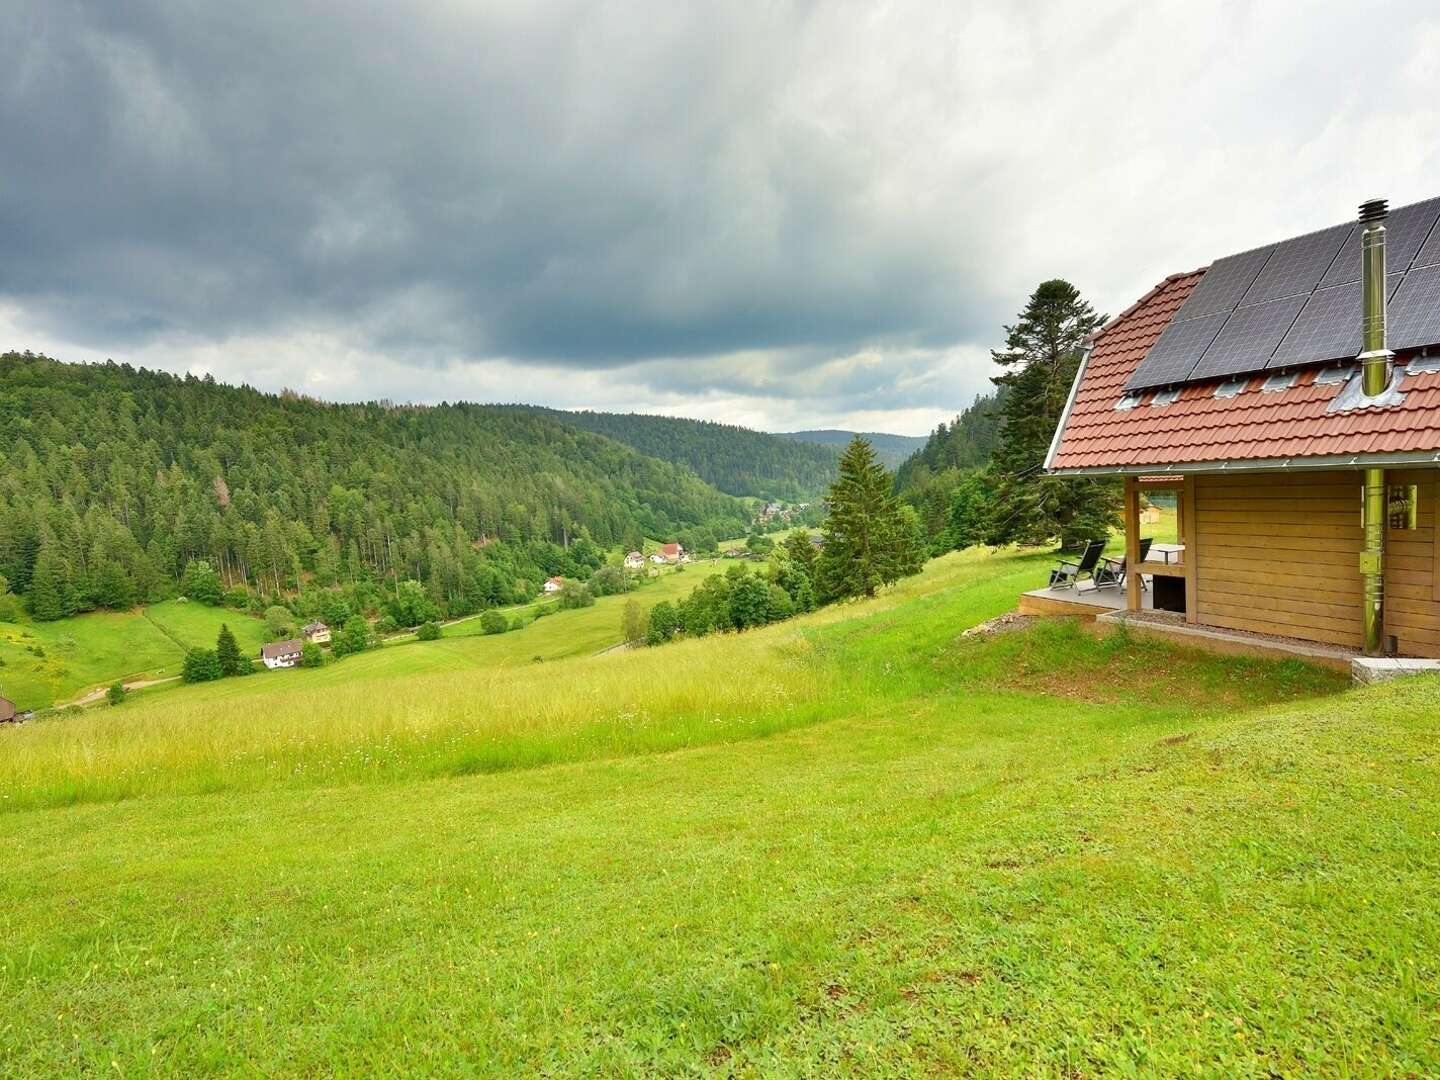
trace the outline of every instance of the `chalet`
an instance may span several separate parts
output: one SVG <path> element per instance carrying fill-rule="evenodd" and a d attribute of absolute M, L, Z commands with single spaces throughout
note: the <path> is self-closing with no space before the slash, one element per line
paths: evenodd
<path fill-rule="evenodd" d="M 324 622 L 317 620 L 306 625 L 302 631 L 305 640 L 317 644 L 329 644 L 332 639 L 330 628 Z"/>
<path fill-rule="evenodd" d="M 261 659 L 267 669 L 292 668 L 300 663 L 305 642 L 300 639 L 291 639 L 264 645 L 261 651 Z"/>
<path fill-rule="evenodd" d="M 1167 619 L 1234 637 L 1256 635 L 1322 644 L 1337 652 L 1440 658 L 1440 467 L 1440 202 L 1438 198 L 1389 211 L 1384 200 L 1366 201 L 1357 220 L 1222 258 L 1203 269 L 1168 277 L 1093 336 L 1083 356 L 1044 467 L 1055 477 L 1123 477 L 1126 549 L 1099 582 L 1131 621 L 1155 620 L 1138 612 L 1146 608 L 1174 612 Z M 1178 543 L 1160 544 L 1141 534 L 1140 498 L 1158 490 L 1176 496 Z M 1081 586 L 1070 591 L 1077 602 L 1100 593 Z M 1061 589 L 1026 594 L 1034 606 Z"/>
<path fill-rule="evenodd" d="M 660 565 L 664 565 L 667 561 L 666 557 L 658 551 L 653 553 L 649 557 L 649 561 L 653 564 Z"/>
<path fill-rule="evenodd" d="M 0 697 L 0 723 L 11 723 L 18 722 L 19 716 L 17 707 L 14 703 L 7 699 Z"/>
<path fill-rule="evenodd" d="M 638 569 L 643 568 L 645 561 L 644 555 L 638 551 L 631 551 L 624 557 L 624 566 L 628 569 Z"/>
<path fill-rule="evenodd" d="M 678 543 L 667 543 L 660 546 L 659 553 L 662 557 L 664 562 L 672 564 L 678 563 L 686 560 L 686 555 L 682 546 Z"/>
<path fill-rule="evenodd" d="M 542 585 L 542 592 L 548 595 L 560 592 L 564 586 L 564 578 L 556 576 L 550 578 Z"/>

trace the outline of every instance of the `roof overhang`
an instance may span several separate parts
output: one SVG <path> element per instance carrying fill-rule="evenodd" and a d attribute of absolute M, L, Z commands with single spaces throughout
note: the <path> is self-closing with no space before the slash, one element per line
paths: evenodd
<path fill-rule="evenodd" d="M 1185 463 L 1153 464 L 1134 464 L 1072 468 L 1046 468 L 1046 474 L 1059 477 L 1148 476 L 1287 471 L 1358 469 L 1377 467 L 1411 467 L 1440 466 L 1440 450 L 1415 452 L 1325 455 L 1262 459 L 1239 459 Z"/>

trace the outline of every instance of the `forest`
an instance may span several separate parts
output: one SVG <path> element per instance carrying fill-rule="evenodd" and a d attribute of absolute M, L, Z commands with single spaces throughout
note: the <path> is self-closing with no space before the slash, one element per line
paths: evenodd
<path fill-rule="evenodd" d="M 617 440 L 648 456 L 685 465 L 711 485 L 731 495 L 796 502 L 816 500 L 834 478 L 842 446 L 824 446 L 728 424 L 648 414 L 623 414 L 587 411 L 568 412 L 528 406 L 514 406 L 524 412 L 545 415 L 560 423 L 572 425 Z"/>
<path fill-rule="evenodd" d="M 0 354 L 0 540 L 0 595 L 17 594 L 38 618 L 57 618 L 98 607 L 121 608 L 175 594 L 190 566 L 204 564 L 235 603 L 310 588 L 397 588 L 402 580 L 418 581 L 443 612 L 460 614 L 524 598 L 548 575 L 583 572 L 601 549 L 688 533 L 741 535 L 750 517 L 743 502 L 714 489 L 689 470 L 538 412 L 477 405 L 327 404 L 289 392 L 277 395 L 122 365 L 70 365 L 27 352 Z"/>

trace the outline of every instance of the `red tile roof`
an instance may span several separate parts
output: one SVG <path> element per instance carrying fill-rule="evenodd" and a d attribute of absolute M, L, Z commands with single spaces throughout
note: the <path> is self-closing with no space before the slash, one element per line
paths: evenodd
<path fill-rule="evenodd" d="M 1277 392 L 1260 390 L 1266 376 L 1251 377 L 1237 396 L 1217 399 L 1213 394 L 1223 379 L 1183 386 L 1177 400 L 1167 405 L 1153 406 L 1154 392 L 1143 393 L 1134 409 L 1116 410 L 1125 383 L 1205 272 L 1199 271 L 1169 276 L 1097 334 L 1050 467 L 1057 471 L 1100 468 L 1134 472 L 1144 466 L 1197 465 L 1300 457 L 1440 451 L 1440 371 L 1405 375 L 1400 384 L 1405 399 L 1397 406 L 1328 413 L 1330 402 L 1344 389 L 1344 383 L 1315 384 L 1317 369 L 1301 370 L 1294 386 Z"/>
<path fill-rule="evenodd" d="M 667 557 L 678 557 L 681 549 L 679 544 L 674 542 L 664 544 L 660 546 L 660 552 Z"/>

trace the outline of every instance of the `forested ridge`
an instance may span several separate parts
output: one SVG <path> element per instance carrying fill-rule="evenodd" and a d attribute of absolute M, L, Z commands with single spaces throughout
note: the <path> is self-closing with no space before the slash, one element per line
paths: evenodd
<path fill-rule="evenodd" d="M 815 500 L 835 478 L 841 447 L 822 446 L 724 423 L 648 414 L 625 414 L 588 411 L 567 412 L 532 406 L 513 406 L 519 410 L 546 415 L 558 420 L 620 441 L 649 456 L 684 465 L 719 490 L 734 495 L 795 502 Z"/>
<path fill-rule="evenodd" d="M 776 437 L 808 445 L 819 445 L 831 448 L 838 454 L 844 451 L 854 437 L 858 435 L 870 443 L 876 454 L 877 459 L 887 468 L 894 469 L 920 448 L 927 439 L 923 436 L 912 436 L 878 432 L 859 432 L 837 429 L 817 429 L 792 432 L 777 433 Z"/>
<path fill-rule="evenodd" d="M 118 365 L 73 365 L 26 353 L 5 353 L 0 362 L 0 572 L 16 594 L 43 590 L 68 610 L 125 605 L 172 592 L 188 564 L 203 559 L 218 571 L 224 586 L 274 594 L 307 586 L 415 579 L 452 613 L 511 600 L 540 574 L 567 572 L 567 543 L 584 536 L 587 560 L 595 549 L 700 528 L 737 536 L 749 521 L 743 503 L 712 488 L 688 470 L 537 412 L 479 405 L 398 406 L 382 403 L 339 405 Z"/>

